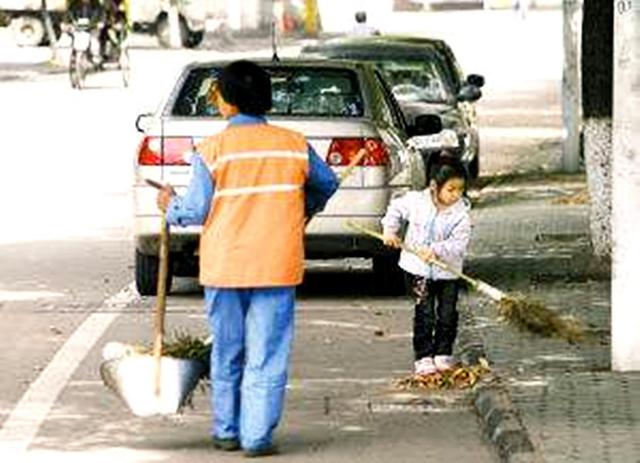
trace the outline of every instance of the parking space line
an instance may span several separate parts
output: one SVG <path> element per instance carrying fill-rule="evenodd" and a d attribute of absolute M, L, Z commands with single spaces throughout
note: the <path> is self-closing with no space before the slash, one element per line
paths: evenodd
<path fill-rule="evenodd" d="M 130 302 L 137 298 L 135 287 L 133 282 L 102 304 L 110 311 L 91 314 L 73 333 L 56 353 L 45 369 L 40 374 L 23 395 L 0 430 L 0 456 L 12 455 L 10 459 L 3 458 L 4 461 L 25 461 L 18 457 L 25 453 L 58 397 L 81 362 L 99 339 Z"/>

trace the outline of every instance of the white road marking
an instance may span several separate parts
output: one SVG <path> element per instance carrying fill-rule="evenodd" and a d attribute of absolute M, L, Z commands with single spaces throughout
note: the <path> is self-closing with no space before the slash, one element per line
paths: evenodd
<path fill-rule="evenodd" d="M 480 127 L 479 131 L 481 138 L 497 138 L 526 140 L 537 139 L 560 139 L 564 137 L 565 132 L 563 128 L 545 127 Z"/>
<path fill-rule="evenodd" d="M 14 291 L 0 290 L 0 301 L 28 301 L 49 298 L 55 298 L 63 296 L 63 294 L 58 292 L 42 291 Z"/>
<path fill-rule="evenodd" d="M 354 323 L 350 322 L 335 321 L 314 319 L 315 320 L 303 320 L 299 322 L 300 325 L 305 326 L 319 326 L 336 328 L 355 329 L 378 330 L 382 327 L 375 325 Z"/>
<path fill-rule="evenodd" d="M 3 461 L 25 461 L 26 452 L 59 395 L 80 363 L 86 356 L 96 342 L 123 311 L 126 306 L 137 297 L 136 291 L 133 282 L 118 293 L 106 300 L 102 306 L 108 310 L 104 312 L 93 313 L 77 328 L 55 355 L 51 361 L 38 377 L 29 387 L 11 413 L 0 430 L 0 453 Z M 7 459 L 8 454 L 12 457 Z"/>
<path fill-rule="evenodd" d="M 524 116 L 561 116 L 562 114 L 561 108 L 531 108 L 509 107 L 505 108 L 503 107 L 497 108 L 483 108 L 480 112 L 480 117 L 491 116 L 512 116 L 520 118 Z"/>

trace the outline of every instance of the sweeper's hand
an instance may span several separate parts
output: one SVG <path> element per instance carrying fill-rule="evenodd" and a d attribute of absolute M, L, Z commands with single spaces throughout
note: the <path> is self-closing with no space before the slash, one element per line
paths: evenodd
<path fill-rule="evenodd" d="M 166 212 L 167 209 L 172 196 L 176 195 L 174 188 L 170 185 L 166 184 L 158 191 L 157 200 L 157 206 L 161 211 Z"/>
<path fill-rule="evenodd" d="M 392 232 L 387 232 L 385 231 L 383 235 L 383 241 L 384 245 L 389 246 L 395 248 L 400 248 L 402 244 L 402 241 L 400 237 L 396 234 Z"/>
<path fill-rule="evenodd" d="M 436 256 L 432 249 L 428 247 L 424 247 L 417 250 L 418 255 L 423 261 L 428 262 L 437 257 Z"/>

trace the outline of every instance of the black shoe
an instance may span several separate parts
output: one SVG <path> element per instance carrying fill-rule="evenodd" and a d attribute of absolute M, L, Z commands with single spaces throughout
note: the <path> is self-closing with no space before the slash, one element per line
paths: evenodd
<path fill-rule="evenodd" d="M 244 454 L 245 457 L 250 458 L 269 456 L 278 454 L 278 450 L 274 445 L 270 445 L 270 446 L 253 449 L 245 449 Z"/>
<path fill-rule="evenodd" d="M 240 449 L 240 444 L 237 438 L 219 438 L 215 436 L 212 439 L 214 448 L 225 451 L 235 451 Z"/>

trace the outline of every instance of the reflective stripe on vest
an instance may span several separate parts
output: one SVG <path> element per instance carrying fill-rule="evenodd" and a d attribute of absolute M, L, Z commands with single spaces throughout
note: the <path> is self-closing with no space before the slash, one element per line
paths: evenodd
<path fill-rule="evenodd" d="M 268 185 L 252 187 L 230 188 L 216 190 L 215 197 L 234 196 L 240 196 L 264 193 L 287 192 L 299 190 L 303 187 L 299 185 L 291 184 L 271 184 L 273 185 Z"/>
<path fill-rule="evenodd" d="M 214 163 L 208 165 L 211 171 L 215 170 L 222 164 L 232 161 L 251 159 L 268 159 L 273 158 L 296 159 L 308 160 L 308 153 L 303 153 L 292 151 L 273 151 L 269 150 L 263 152 L 259 151 L 228 154 L 222 155 L 217 157 Z"/>

